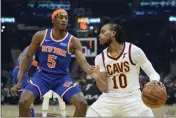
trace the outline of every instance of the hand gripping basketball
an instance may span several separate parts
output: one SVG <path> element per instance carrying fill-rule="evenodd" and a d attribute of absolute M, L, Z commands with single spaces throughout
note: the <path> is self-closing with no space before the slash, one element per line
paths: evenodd
<path fill-rule="evenodd" d="M 162 82 L 155 80 L 153 80 L 144 85 L 146 86 L 153 83 L 154 84 L 161 87 L 161 88 L 165 88 L 165 86 Z"/>
<path fill-rule="evenodd" d="M 142 97 L 141 95 L 144 104 L 149 107 L 152 108 L 157 108 L 162 107 L 165 103 L 167 99 L 167 92 L 165 87 L 163 83 L 162 82 L 154 81 L 154 80 L 152 81 L 147 83 L 144 87 L 142 91 Z"/>

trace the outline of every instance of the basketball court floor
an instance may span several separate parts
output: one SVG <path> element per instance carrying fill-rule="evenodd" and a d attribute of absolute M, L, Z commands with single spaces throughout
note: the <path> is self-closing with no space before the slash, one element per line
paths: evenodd
<path fill-rule="evenodd" d="M 152 110 L 154 113 L 155 117 L 174 117 L 176 118 L 176 106 L 163 106 L 162 108 L 152 109 Z M 2 105 L 1 109 L 2 117 L 17 117 L 18 115 L 18 106 L 16 105 Z M 49 108 L 48 116 L 53 117 L 57 117 L 61 116 L 60 114 L 61 112 L 58 106 L 54 105 L 51 105 Z M 75 110 L 74 106 L 68 105 L 66 107 L 66 112 L 67 116 L 73 116 L 74 110 Z M 35 106 L 36 117 L 37 116 L 41 116 L 42 111 L 41 109 L 41 105 L 39 105 Z"/>

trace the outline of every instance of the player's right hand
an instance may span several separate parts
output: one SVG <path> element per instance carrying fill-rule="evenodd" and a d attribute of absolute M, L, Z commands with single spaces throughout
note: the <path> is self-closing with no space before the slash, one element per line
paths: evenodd
<path fill-rule="evenodd" d="M 21 88 L 21 84 L 23 83 L 18 83 L 11 88 L 11 93 L 13 97 L 18 96 L 17 92 L 19 92 L 17 91 Z"/>

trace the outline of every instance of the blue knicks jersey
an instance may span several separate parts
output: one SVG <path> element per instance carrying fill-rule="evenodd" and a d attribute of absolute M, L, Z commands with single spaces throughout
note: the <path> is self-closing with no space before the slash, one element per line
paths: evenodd
<path fill-rule="evenodd" d="M 55 40 L 52 36 L 52 29 L 46 29 L 45 37 L 44 38 L 40 46 L 39 56 L 39 60 L 38 65 L 41 71 L 49 73 L 65 75 L 69 74 L 69 65 L 71 58 L 71 53 L 69 53 L 69 44 L 71 40 L 72 35 L 71 34 L 67 32 L 66 36 L 61 40 Z"/>

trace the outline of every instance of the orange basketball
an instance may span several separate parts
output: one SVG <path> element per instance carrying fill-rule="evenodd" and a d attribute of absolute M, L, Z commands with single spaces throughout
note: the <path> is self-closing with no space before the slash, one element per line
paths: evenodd
<path fill-rule="evenodd" d="M 151 84 L 145 86 L 142 91 L 142 99 L 145 105 L 151 108 L 158 108 L 165 104 L 165 103 L 167 99 L 167 93 L 165 88 L 162 88 L 158 85 L 157 87 L 155 84 L 151 83 Z"/>

